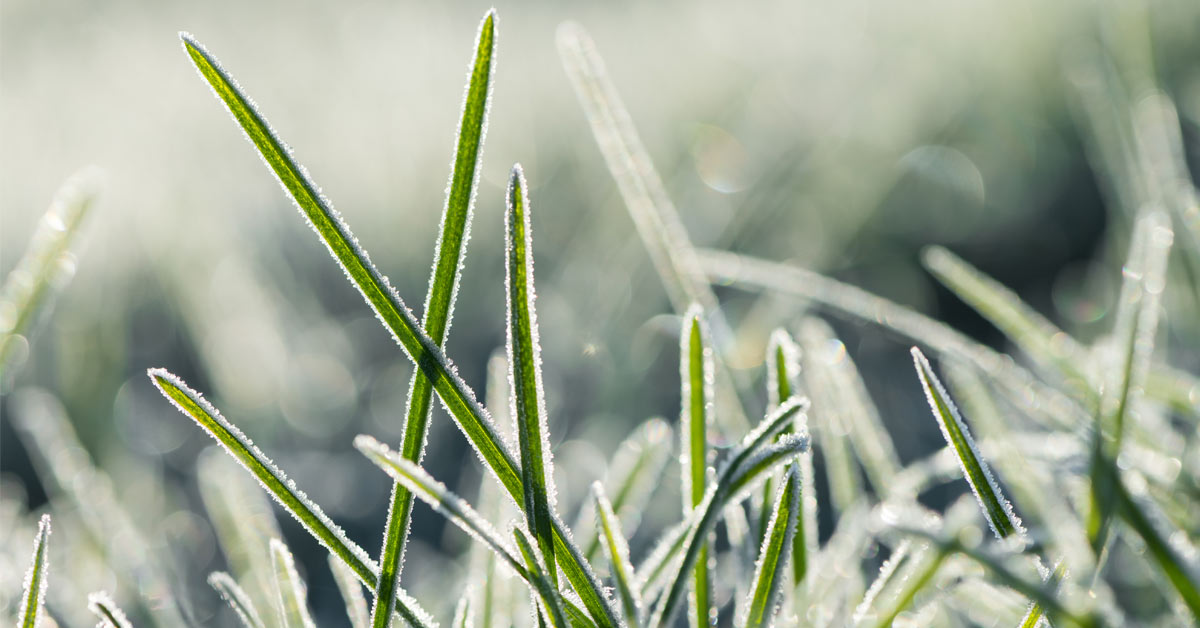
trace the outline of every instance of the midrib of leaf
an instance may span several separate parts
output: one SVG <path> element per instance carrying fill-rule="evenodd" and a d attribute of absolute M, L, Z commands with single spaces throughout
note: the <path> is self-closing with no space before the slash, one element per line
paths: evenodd
<path fill-rule="evenodd" d="M 789 550 L 795 537 L 800 516 L 800 487 L 799 470 L 792 464 L 784 485 L 775 501 L 753 581 L 752 594 L 744 620 L 739 625 L 749 628 L 757 628 L 771 623 L 785 579 L 784 571 L 789 555 Z"/>
<path fill-rule="evenodd" d="M 495 50 L 495 10 L 485 16 L 479 29 L 462 111 L 448 193 L 423 318 L 423 328 L 439 347 L 444 347 L 451 320 L 461 267 L 464 259 L 490 100 Z M 373 628 L 387 628 L 394 605 L 395 589 L 399 583 L 406 541 L 410 527 L 412 496 L 401 486 L 395 484 L 380 558 L 381 574 L 376 591 L 372 620 Z M 433 390 L 429 379 L 420 368 L 413 373 L 409 386 L 404 433 L 400 453 L 407 459 L 419 462 L 424 452 Z"/>
<path fill-rule="evenodd" d="M 546 572 L 551 582 L 557 582 L 553 545 L 552 506 L 549 495 L 551 491 L 548 485 L 551 480 L 547 467 L 548 446 L 546 413 L 544 404 L 536 313 L 534 298 L 531 220 L 523 170 L 518 165 L 513 168 L 507 194 L 507 302 L 508 323 L 507 346 L 512 385 L 512 398 L 510 409 L 516 423 L 521 460 L 524 511 L 528 527 L 533 533 L 546 563 Z"/>
<path fill-rule="evenodd" d="M 683 379 L 683 425 L 681 432 L 685 441 L 682 448 L 685 453 L 683 471 L 684 503 L 683 514 L 686 518 L 704 499 L 707 464 L 707 431 L 711 395 L 712 367 L 707 338 L 702 326 L 700 306 L 694 305 L 688 310 L 681 333 L 681 355 Z M 690 599 L 689 620 L 693 628 L 708 626 L 710 622 L 710 594 L 711 588 L 708 564 L 709 542 L 702 538 L 692 584 L 694 594 Z"/>
<path fill-rule="evenodd" d="M 340 216 L 320 194 L 303 169 L 297 164 L 247 98 L 215 60 L 189 34 L 183 36 L 186 50 L 203 76 L 226 105 L 328 249 L 410 359 L 431 381 L 444 406 L 488 468 L 504 486 L 509 495 L 520 504 L 523 486 L 515 460 L 472 391 L 458 375 L 453 364 L 425 332 L 383 275 L 375 268 Z M 616 615 L 601 593 L 601 585 L 557 517 L 554 522 L 555 555 L 572 586 L 579 595 L 593 618 L 602 626 L 617 626 Z"/>
<path fill-rule="evenodd" d="M 35 538 L 30 568 L 25 578 L 24 589 L 18 623 L 21 628 L 34 628 L 38 625 L 41 606 L 44 599 L 47 584 L 46 580 L 47 564 L 47 543 L 51 530 L 50 515 L 43 515 L 40 520 L 37 534 Z"/>

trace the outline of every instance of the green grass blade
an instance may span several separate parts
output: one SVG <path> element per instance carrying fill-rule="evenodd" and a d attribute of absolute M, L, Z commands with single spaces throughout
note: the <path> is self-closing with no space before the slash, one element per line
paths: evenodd
<path fill-rule="evenodd" d="M 379 576 L 379 569 L 362 548 L 349 539 L 292 481 L 235 426 L 227 421 L 210 403 L 176 376 L 163 369 L 150 369 L 148 373 L 153 383 L 167 399 L 204 429 L 262 484 L 263 488 L 285 508 L 310 534 L 354 571 L 356 576 L 369 586 L 374 586 Z M 398 591 L 398 612 L 408 622 L 417 626 L 432 625 L 429 616 L 405 593 Z"/>
<path fill-rule="evenodd" d="M 874 615 L 873 610 L 876 601 L 884 591 L 898 581 L 902 581 L 900 574 L 905 573 L 914 562 L 919 562 L 923 553 L 928 549 L 928 545 L 920 546 L 914 551 L 912 540 L 906 539 L 897 545 L 881 567 L 876 577 L 865 593 L 862 600 L 855 610 L 852 618 L 854 625 L 862 625 L 865 620 Z"/>
<path fill-rule="evenodd" d="M 928 361 L 918 348 L 913 347 L 911 351 L 919 378 L 932 411 L 947 442 L 953 449 L 963 472 L 992 530 L 999 539 L 1006 539 L 1013 536 L 1024 537 L 1024 531 L 1009 502 L 1003 495 L 998 484 L 979 451 L 963 419 L 940 381 L 934 373 Z"/>
<path fill-rule="evenodd" d="M 889 605 L 879 614 L 878 621 L 872 625 L 878 628 L 887 628 L 893 625 L 896 616 L 911 604 L 916 595 L 930 583 L 936 573 L 941 567 L 949 555 L 947 551 L 938 551 L 931 554 L 924 562 L 914 566 L 912 572 L 903 582 L 900 590 L 896 592 Z"/>
<path fill-rule="evenodd" d="M 493 9 L 484 18 L 479 29 L 464 99 L 450 181 L 424 311 L 423 328 L 439 347 L 444 347 L 449 329 L 462 266 L 464 261 L 479 172 L 494 70 L 496 16 Z M 394 605 L 394 592 L 399 583 L 405 543 L 410 527 L 412 497 L 397 485 L 393 491 L 380 559 L 381 577 L 377 586 L 372 621 L 374 628 L 387 628 Z M 433 390 L 429 379 L 421 369 L 416 369 L 410 382 L 401 455 L 419 463 L 422 457 L 427 436 Z"/>
<path fill-rule="evenodd" d="M 27 355 L 30 338 L 55 291 L 61 289 L 72 276 L 75 266 L 71 248 L 98 192 L 100 174 L 97 168 L 86 168 L 69 178 L 56 193 L 49 209 L 40 222 L 30 241 L 28 248 L 0 290 L 0 389 L 7 389 L 15 372 Z"/>
<path fill-rule="evenodd" d="M 325 245 L 413 363 L 428 377 L 446 409 L 486 466 L 516 501 L 521 502 L 523 486 L 515 459 L 471 389 L 462 380 L 453 364 L 423 329 L 388 282 L 372 263 L 345 223 L 297 163 L 241 90 L 208 52 L 188 35 L 183 35 L 185 49 L 205 79 L 228 108 Z M 562 524 L 555 519 L 555 555 L 560 567 L 586 606 L 590 615 L 603 626 L 616 625 L 616 613 L 605 600 L 600 584 Z"/>
<path fill-rule="evenodd" d="M 621 525 L 614 512 L 613 507 L 605 495 L 602 484 L 596 481 L 592 488 L 597 525 L 603 540 L 603 546 L 609 561 L 612 577 L 623 607 L 625 623 L 632 628 L 639 628 L 641 624 L 642 604 L 640 594 L 634 586 L 634 570 L 629 558 L 629 551 L 626 539 L 621 529 Z"/>
<path fill-rule="evenodd" d="M 550 620 L 550 625 L 556 628 L 567 628 L 568 624 L 561 599 L 557 592 L 552 589 L 547 576 L 543 567 L 544 562 L 543 558 L 519 526 L 514 526 L 512 531 L 515 542 L 529 571 L 535 579 L 542 583 L 537 589 L 543 609 Z"/>
<path fill-rule="evenodd" d="M 1144 541 L 1150 558 L 1160 569 L 1176 590 L 1193 616 L 1193 621 L 1200 620 L 1200 578 L 1197 574 L 1197 568 L 1194 563 L 1190 565 L 1168 541 L 1169 537 L 1162 534 L 1147 515 L 1148 510 L 1137 502 L 1124 484 L 1119 482 L 1116 488 L 1118 511 L 1127 524 Z M 1186 538 L 1186 534 L 1179 530 L 1180 538 Z"/>
<path fill-rule="evenodd" d="M 362 591 L 362 584 L 357 578 L 352 570 L 343 562 L 337 559 L 333 555 L 329 555 L 328 560 L 329 566 L 340 594 L 345 605 L 348 618 L 352 628 L 368 628 L 370 624 L 370 617 L 366 601 Z"/>
<path fill-rule="evenodd" d="M 295 567 L 293 556 L 284 543 L 277 539 L 270 539 L 270 551 L 275 567 L 275 582 L 278 608 L 283 628 L 316 628 L 307 608 L 305 586 Z"/>
<path fill-rule="evenodd" d="M 26 574 L 24 581 L 23 593 L 17 625 L 23 628 L 34 628 L 38 625 L 47 587 L 48 558 L 47 543 L 51 530 L 51 521 L 49 515 L 43 515 L 40 520 L 37 534 L 35 539 L 30 567 Z"/>
<path fill-rule="evenodd" d="M 132 625 L 125 614 L 115 603 L 107 592 L 100 591 L 89 594 L 87 608 L 100 618 L 99 628 L 132 628 Z"/>
<path fill-rule="evenodd" d="M 801 516 L 800 497 L 801 488 L 799 469 L 793 465 L 776 499 L 767 533 L 761 547 L 751 590 L 752 594 L 736 625 L 752 628 L 771 625 L 777 608 L 780 595 L 787 578 L 785 570 Z"/>
<path fill-rule="evenodd" d="M 471 628 L 473 625 L 471 621 L 471 611 L 470 604 L 471 596 L 464 594 L 455 606 L 454 616 L 451 625 L 455 628 Z"/>
<path fill-rule="evenodd" d="M 249 596 L 230 575 L 224 572 L 212 572 L 208 578 L 208 582 L 229 605 L 246 628 L 265 628 L 264 622 Z"/>
<path fill-rule="evenodd" d="M 523 508 L 528 527 L 532 531 L 546 561 L 546 571 L 551 582 L 557 582 L 557 571 L 554 560 L 552 515 L 554 511 L 551 458 L 541 365 L 541 355 L 535 301 L 530 207 L 523 172 L 519 164 L 513 167 L 508 187 L 506 221 L 507 351 L 512 391 L 510 409 L 517 427 L 523 489 Z"/>
<path fill-rule="evenodd" d="M 712 398 L 713 368 L 709 335 L 702 321 L 702 311 L 699 305 L 692 305 L 684 317 L 680 335 L 681 377 L 682 386 L 681 405 L 681 458 L 683 513 L 685 518 L 700 504 L 706 492 L 705 482 L 707 471 L 707 437 L 712 411 Z M 703 539 L 693 575 L 692 593 L 689 597 L 689 621 L 692 628 L 699 628 L 710 625 L 712 584 L 709 569 L 710 544 Z"/>

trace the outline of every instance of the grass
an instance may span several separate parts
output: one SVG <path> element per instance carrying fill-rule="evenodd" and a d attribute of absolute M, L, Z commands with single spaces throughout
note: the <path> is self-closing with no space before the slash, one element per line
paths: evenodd
<path fill-rule="evenodd" d="M 663 419 L 649 419 L 619 447 L 604 481 L 589 477 L 590 494 L 570 527 L 555 485 L 546 391 L 535 294 L 531 189 L 519 164 L 512 168 L 505 197 L 506 349 L 490 362 L 486 408 L 446 351 L 471 222 L 496 64 L 497 17 L 491 10 L 480 23 L 466 85 L 447 194 L 423 315 L 419 320 L 357 242 L 351 230 L 232 76 L 191 35 L 182 35 L 184 50 L 350 281 L 414 366 L 398 451 L 363 434 L 352 445 L 393 482 L 378 561 L 352 540 L 233 422 L 166 368 L 147 371 L 156 389 L 242 468 L 208 454 L 198 465 L 199 487 L 230 570 L 213 572 L 207 581 L 244 627 L 315 626 L 304 581 L 258 487 L 326 549 L 347 619 L 354 628 L 439 624 L 406 588 L 423 574 L 402 570 L 415 502 L 422 502 L 469 536 L 481 554 L 462 585 L 429 606 L 455 600 L 450 626 L 519 625 L 588 628 L 703 626 L 966 624 L 984 608 L 1007 626 L 1119 626 L 1127 623 L 1186 624 L 1200 619 L 1200 580 L 1197 575 L 1196 468 L 1179 461 L 1195 447 L 1197 378 L 1167 365 L 1160 347 L 1166 293 L 1191 289 L 1171 273 L 1174 218 L 1152 208 L 1137 213 L 1113 329 L 1093 345 L 1074 339 L 997 283 L 944 249 L 928 248 L 923 258 L 930 272 L 1009 337 L 1033 368 L 914 311 L 805 269 L 693 246 L 595 47 L 581 27 L 567 24 L 558 31 L 560 53 L 600 148 L 679 317 L 680 414 L 677 432 Z M 931 458 L 903 462 L 854 361 L 818 312 L 853 318 L 917 342 L 938 356 L 949 390 L 919 346 L 911 349 L 917 377 L 903 384 L 923 391 L 947 445 Z M 117 530 L 136 530 L 63 418 L 32 402 L 19 405 L 18 427 L 67 512 L 100 541 Z M 807 299 L 788 327 L 772 333 L 760 371 L 766 389 L 756 390 L 727 366 L 740 335 L 724 318 L 712 281 Z M 56 281 L 51 262 L 64 256 L 90 199 L 57 203 L 73 212 L 53 239 L 39 236 L 22 266 L 22 290 L 5 288 L 6 349 L 27 331 Z M 488 474 L 475 506 L 421 466 L 436 395 Z M 107 562 L 164 591 L 166 602 L 137 602 L 154 625 L 185 625 L 160 564 L 106 548 Z M 41 517 L 16 624 L 36 627 L 46 605 L 49 515 Z M 678 521 L 663 531 L 642 526 L 676 453 L 682 506 Z M 1155 577 L 1154 603 L 1128 604 L 1114 560 Z M 964 481 L 973 496 L 935 512 L 920 497 L 941 483 Z M 88 604 L 105 626 L 131 625 L 108 594 L 93 594 Z M 817 512 L 833 523 L 829 534 L 820 534 Z M 819 490 L 814 467 L 819 460 L 826 490 Z M 500 434 L 511 422 L 517 448 Z"/>

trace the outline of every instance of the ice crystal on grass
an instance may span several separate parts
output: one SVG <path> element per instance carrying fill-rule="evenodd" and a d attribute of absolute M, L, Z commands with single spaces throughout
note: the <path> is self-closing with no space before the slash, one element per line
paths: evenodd
<path fill-rule="evenodd" d="M 51 520 L 49 515 L 44 515 L 40 518 L 37 534 L 35 538 L 31 561 L 23 582 L 23 591 L 17 625 L 21 628 L 35 628 L 40 624 L 42 606 L 44 602 L 48 583 L 47 578 L 48 567 L 47 552 L 47 544 L 51 529 Z"/>
<path fill-rule="evenodd" d="M 107 592 L 99 591 L 89 594 L 87 602 L 88 609 L 100 618 L 100 628 L 132 628 L 132 625 L 125 614 L 115 603 Z"/>
<path fill-rule="evenodd" d="M 266 628 L 259 612 L 254 605 L 250 597 L 229 574 L 222 572 L 212 572 L 207 579 L 209 585 L 213 587 L 232 609 L 246 628 Z"/>

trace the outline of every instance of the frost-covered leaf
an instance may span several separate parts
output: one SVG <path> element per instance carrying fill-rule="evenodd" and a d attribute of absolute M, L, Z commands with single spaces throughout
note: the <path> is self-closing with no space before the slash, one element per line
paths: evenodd
<path fill-rule="evenodd" d="M 212 572 L 208 578 L 208 582 L 230 606 L 246 628 L 265 628 L 264 622 L 249 596 L 230 575 L 224 572 Z"/>
<path fill-rule="evenodd" d="M 626 539 L 611 504 L 606 497 L 601 483 L 595 482 L 592 487 L 598 529 L 605 553 L 609 560 L 611 574 L 622 604 L 624 622 L 632 628 L 637 628 L 641 625 L 642 603 L 639 591 L 634 585 L 635 572 L 629 558 L 629 551 Z"/>
<path fill-rule="evenodd" d="M 564 628 L 568 627 L 567 614 L 563 607 L 562 600 L 556 591 L 551 588 L 550 582 L 544 569 L 545 560 L 529 539 L 520 526 L 513 526 L 512 531 L 515 543 L 533 580 L 545 583 L 536 587 L 540 595 L 541 608 L 545 616 L 549 617 L 550 625 L 556 628 Z M 584 617 L 580 611 L 574 615 Z M 538 615 L 540 624 L 543 615 Z"/>
<path fill-rule="evenodd" d="M 1164 535 L 1148 514 L 1154 510 L 1147 504 L 1141 503 L 1131 494 L 1129 489 L 1118 480 L 1116 488 L 1116 506 L 1122 518 L 1144 542 L 1150 558 L 1158 567 L 1175 589 L 1192 615 L 1193 620 L 1200 619 L 1200 576 L 1197 566 L 1198 557 L 1193 547 L 1190 556 L 1184 556 L 1170 541 L 1177 539 L 1182 543 L 1188 536 L 1183 530 L 1176 530 Z"/>
<path fill-rule="evenodd" d="M 88 609 L 100 618 L 99 628 L 132 628 L 132 625 L 125 614 L 115 603 L 107 592 L 100 591 L 89 594 L 88 599 Z"/>
<path fill-rule="evenodd" d="M 761 547 L 751 588 L 752 594 L 740 613 L 740 619 L 736 625 L 752 628 L 772 625 L 782 590 L 788 580 L 785 570 L 791 551 L 801 514 L 800 498 L 801 484 L 799 469 L 793 464 L 775 501 L 770 521 Z"/>
<path fill-rule="evenodd" d="M 274 574 L 277 599 L 276 601 L 283 628 L 316 628 L 307 608 L 305 585 L 296 569 L 293 556 L 284 543 L 278 539 L 270 539 L 270 551 L 275 569 Z"/>
<path fill-rule="evenodd" d="M 31 562 L 25 577 L 17 626 L 24 628 L 36 628 L 40 622 L 40 617 L 47 587 L 48 558 L 47 543 L 51 530 L 51 521 L 49 515 L 43 515 L 40 520 L 37 534 L 35 538 Z"/>
<path fill-rule="evenodd" d="M 368 628 L 370 624 L 370 617 L 366 601 L 362 592 L 362 584 L 356 577 L 353 571 L 343 562 L 330 555 L 328 559 L 329 566 L 346 608 L 346 612 L 352 628 Z"/>
<path fill-rule="evenodd" d="M 708 450 L 707 439 L 713 403 L 713 363 L 711 341 L 702 319 L 702 311 L 700 305 L 692 305 L 684 316 L 680 337 L 680 365 L 682 387 L 680 431 L 683 514 L 685 518 L 700 504 L 706 492 L 705 482 L 708 468 L 707 456 Z M 692 592 L 689 598 L 689 621 L 692 628 L 700 628 L 710 624 L 712 585 L 709 569 L 709 553 L 712 545 L 702 538 L 693 576 Z"/>

